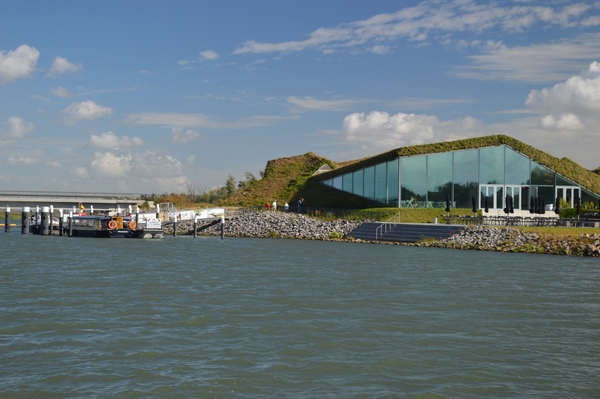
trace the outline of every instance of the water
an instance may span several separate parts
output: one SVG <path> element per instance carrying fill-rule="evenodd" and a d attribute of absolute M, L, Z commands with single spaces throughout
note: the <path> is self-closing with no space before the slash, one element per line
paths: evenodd
<path fill-rule="evenodd" d="M 163 240 L 122 240 L 24 236 L 15 231 L 0 236 L 0 398 L 193 398 L 446 398 L 516 397 L 571 398 L 600 397 L 600 261 L 593 259 L 534 255 L 473 252 L 380 245 L 257 239 L 167 237 Z"/>

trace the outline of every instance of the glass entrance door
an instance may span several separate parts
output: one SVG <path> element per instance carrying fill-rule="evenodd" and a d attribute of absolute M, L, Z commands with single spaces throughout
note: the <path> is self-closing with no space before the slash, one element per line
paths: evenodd
<path fill-rule="evenodd" d="M 521 209 L 521 187 L 519 186 L 506 186 L 506 195 L 512 196 L 513 198 L 513 208 L 516 209 Z"/>
<path fill-rule="evenodd" d="M 488 209 L 504 209 L 506 205 L 505 197 L 509 195 L 513 197 L 514 209 L 521 209 L 521 186 L 484 185 L 480 185 L 480 201 L 479 208 L 485 208 L 485 198 L 488 197 Z"/>
<path fill-rule="evenodd" d="M 480 197 L 479 208 L 485 208 L 485 201 L 487 197 L 487 204 L 489 209 L 503 209 L 504 205 L 504 186 L 500 185 L 480 185 Z"/>

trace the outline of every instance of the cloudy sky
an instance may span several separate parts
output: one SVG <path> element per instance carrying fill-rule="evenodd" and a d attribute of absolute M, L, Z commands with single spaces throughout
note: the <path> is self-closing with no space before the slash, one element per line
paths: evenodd
<path fill-rule="evenodd" d="M 0 27 L 0 190 L 105 191 L 143 193 L 186 192 L 189 185 L 209 189 L 223 184 L 230 173 L 240 180 L 248 170 L 257 176 L 268 160 L 312 151 L 337 161 L 361 158 L 401 146 L 504 133 L 559 157 L 569 157 L 590 170 L 600 166 L 600 1 L 406 1 L 306 0 L 294 2 L 274 0 L 165 1 L 8 1 L 2 3 L 3 18 Z"/>

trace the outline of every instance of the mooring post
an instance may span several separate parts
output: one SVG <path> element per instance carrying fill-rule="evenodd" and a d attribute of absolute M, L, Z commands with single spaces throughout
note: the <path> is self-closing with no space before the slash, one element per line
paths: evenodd
<path fill-rule="evenodd" d="M 93 215 L 94 209 L 93 210 L 93 205 L 90 205 L 90 215 Z"/>
<path fill-rule="evenodd" d="M 49 217 L 48 215 L 49 223 L 49 228 L 48 235 L 52 235 L 54 223 L 53 225 L 53 218 L 54 206 L 52 205 L 50 205 L 49 210 Z"/>
<path fill-rule="evenodd" d="M 177 216 L 174 216 L 173 231 L 173 236 L 176 237 L 177 235 Z"/>
<path fill-rule="evenodd" d="M 6 233 L 10 232 L 10 207 L 7 205 L 5 213 L 5 231 Z"/>
<path fill-rule="evenodd" d="M 197 238 L 197 215 L 194 215 L 193 230 L 193 238 Z"/>
<path fill-rule="evenodd" d="M 136 213 L 135 218 L 136 226 L 139 226 L 139 207 L 140 206 L 136 205 Z"/>
<path fill-rule="evenodd" d="M 73 216 L 73 212 L 71 211 L 69 212 L 68 223 L 68 237 L 72 237 L 72 226 L 73 222 L 72 218 Z"/>
<path fill-rule="evenodd" d="M 42 207 L 41 214 L 40 235 L 46 235 L 48 234 L 49 222 L 48 224 L 49 207 Z"/>
<path fill-rule="evenodd" d="M 28 207 L 22 207 L 21 224 L 21 233 L 24 234 L 28 234 L 29 232 L 29 216 L 30 208 Z"/>
<path fill-rule="evenodd" d="M 59 210 L 59 236 L 63 236 L 63 226 L 64 222 L 63 217 L 64 217 L 63 210 L 61 207 Z"/>
<path fill-rule="evenodd" d="M 40 211 L 40 207 L 38 206 L 37 206 L 36 207 L 35 215 L 34 224 L 37 225 L 38 229 L 41 229 Z"/>
<path fill-rule="evenodd" d="M 224 214 L 221 219 L 221 238 L 223 241 L 224 237 L 224 223 L 225 221 Z"/>

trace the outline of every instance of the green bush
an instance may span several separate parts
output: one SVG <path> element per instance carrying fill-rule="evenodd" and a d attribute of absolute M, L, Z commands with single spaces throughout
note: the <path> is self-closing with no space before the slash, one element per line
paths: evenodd
<path fill-rule="evenodd" d="M 563 218 L 576 218 L 577 216 L 577 212 L 575 208 L 562 208 L 564 209 L 560 209 L 560 217 Z"/>

